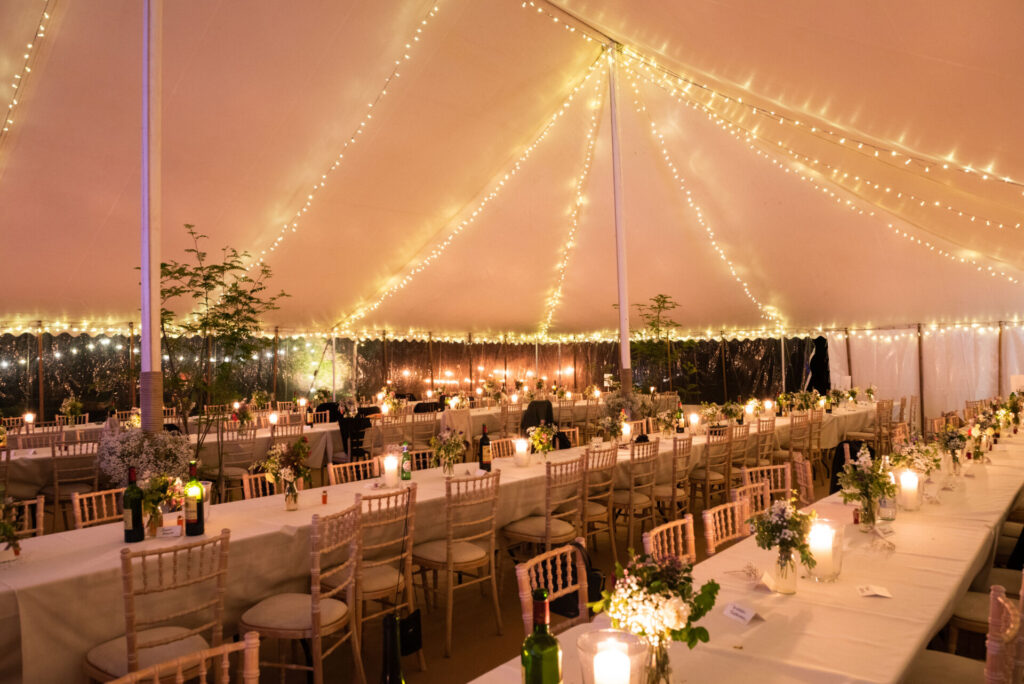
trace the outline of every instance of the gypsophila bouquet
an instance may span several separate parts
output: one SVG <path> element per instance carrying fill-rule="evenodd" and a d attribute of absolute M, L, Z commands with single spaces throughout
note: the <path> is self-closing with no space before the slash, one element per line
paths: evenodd
<path fill-rule="evenodd" d="M 115 434 L 107 433 L 102 437 L 98 449 L 98 465 L 114 487 L 124 487 L 128 483 L 128 468 L 134 466 L 139 474 L 164 474 L 170 477 L 184 478 L 188 472 L 188 465 L 193 456 L 193 448 L 187 437 L 164 432 L 148 434 L 140 430 L 131 430 Z"/>
<path fill-rule="evenodd" d="M 804 391 L 797 392 L 794 396 L 794 408 L 801 410 L 810 410 L 817 407 L 820 396 L 816 390 L 812 392 Z"/>
<path fill-rule="evenodd" d="M 72 393 L 62 401 L 59 412 L 69 418 L 69 423 L 74 423 L 73 419 L 83 413 L 83 406 L 80 400 Z"/>
<path fill-rule="evenodd" d="M 701 402 L 700 408 L 698 412 L 703 423 L 710 425 L 716 424 L 719 418 L 720 412 L 720 408 L 717 404 L 708 402 Z"/>
<path fill-rule="evenodd" d="M 675 432 L 676 427 L 680 425 L 678 414 L 682 412 L 677 410 L 678 411 L 666 411 L 660 412 L 657 416 L 657 424 L 660 430 L 664 432 Z"/>
<path fill-rule="evenodd" d="M 555 437 L 557 430 L 554 425 L 541 424 L 541 425 L 527 429 L 527 437 L 534 453 L 545 455 L 555 448 Z"/>
<path fill-rule="evenodd" d="M 254 421 L 254 415 L 247 402 L 239 402 L 239 407 L 233 411 L 232 418 L 235 420 L 242 426 L 250 424 Z"/>
<path fill-rule="evenodd" d="M 133 409 L 128 418 L 126 422 L 126 427 L 130 429 L 134 429 L 141 428 L 141 413 L 138 409 Z"/>
<path fill-rule="evenodd" d="M 387 406 L 389 412 L 396 415 L 406 404 L 406 400 L 403 398 L 398 398 L 394 391 L 388 391 L 385 395 L 381 402 L 382 407 Z"/>
<path fill-rule="evenodd" d="M 912 441 L 897 448 L 895 453 L 890 456 L 890 462 L 893 467 L 903 467 L 927 476 L 940 467 L 941 463 L 941 456 L 934 447 L 916 441 Z"/>
<path fill-rule="evenodd" d="M 735 402 L 727 402 L 721 406 L 720 412 L 723 418 L 727 420 L 737 420 L 743 417 L 744 411 L 743 407 L 739 404 Z"/>
<path fill-rule="evenodd" d="M 615 417 L 606 415 L 599 419 L 598 424 L 598 428 L 608 439 L 613 440 L 621 436 L 623 423 L 626 419 L 623 411 L 620 415 Z"/>
<path fill-rule="evenodd" d="M 553 391 L 557 399 L 566 399 L 569 395 L 569 391 L 563 386 L 557 386 L 553 387 Z"/>
<path fill-rule="evenodd" d="M 438 435 L 431 438 L 429 443 L 435 454 L 432 466 L 440 465 L 445 475 L 451 475 L 454 471 L 455 464 L 463 462 L 466 449 L 466 443 L 461 431 L 448 429 L 443 431 Z"/>
<path fill-rule="evenodd" d="M 794 553 L 799 556 L 800 562 L 808 568 L 814 568 L 815 561 L 808 544 L 807 537 L 815 517 L 813 513 L 805 513 L 797 510 L 795 499 L 785 500 L 779 499 L 772 502 L 771 506 L 763 513 L 747 520 L 753 527 L 756 542 L 759 547 L 765 549 L 778 548 L 778 563 L 780 567 L 795 562 Z"/>
<path fill-rule="evenodd" d="M 778 395 L 776 402 L 781 409 L 785 410 L 792 406 L 793 400 L 793 396 L 789 393 L 783 392 Z"/>
<path fill-rule="evenodd" d="M 648 683 L 669 681 L 668 642 L 675 641 L 686 643 L 691 650 L 701 642 L 708 642 L 709 636 L 706 628 L 694 625 L 714 607 L 720 585 L 713 581 L 706 582 L 698 591 L 694 590 L 691 565 L 673 556 L 654 557 L 647 555 L 639 555 L 631 553 L 631 560 L 625 568 L 616 563 L 616 581 L 611 591 L 602 591 L 602 599 L 590 605 L 595 612 L 606 612 L 614 628 L 630 632 L 646 640 L 654 650 L 653 666 Z"/>

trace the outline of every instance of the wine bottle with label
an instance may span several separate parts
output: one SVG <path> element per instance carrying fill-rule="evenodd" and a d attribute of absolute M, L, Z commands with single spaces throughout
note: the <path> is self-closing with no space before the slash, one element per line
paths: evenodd
<path fill-rule="evenodd" d="M 550 615 L 547 589 L 540 588 L 533 591 L 533 631 L 523 642 L 521 656 L 524 684 L 562 684 L 562 655 L 559 641 L 549 632 Z"/>
<path fill-rule="evenodd" d="M 137 484 L 136 467 L 130 466 L 128 476 L 128 484 L 123 494 L 124 538 L 125 543 L 132 543 L 144 541 L 145 536 L 145 527 L 143 521 L 143 493 Z"/>
<path fill-rule="evenodd" d="M 197 465 L 195 461 L 191 461 L 189 467 L 189 480 L 186 485 L 185 490 L 184 515 L 185 523 L 185 532 L 187 536 L 199 536 L 204 534 L 204 513 L 203 509 L 204 493 L 204 487 L 197 479 Z"/>
<path fill-rule="evenodd" d="M 482 427 L 482 433 L 479 444 L 480 449 L 479 469 L 490 472 L 492 468 L 492 460 L 490 440 L 487 431 L 487 427 L 485 423 Z"/>
<path fill-rule="evenodd" d="M 403 441 L 401 445 L 402 450 L 401 455 L 401 473 L 400 471 L 401 480 L 411 480 L 411 473 L 412 469 L 411 456 L 409 453 L 409 448 L 410 446 L 408 441 Z"/>
<path fill-rule="evenodd" d="M 404 678 L 401 667 L 400 650 L 400 638 L 397 617 L 394 613 L 388 613 L 383 617 L 382 630 L 383 641 L 382 646 L 382 666 L 380 684 L 405 684 Z"/>

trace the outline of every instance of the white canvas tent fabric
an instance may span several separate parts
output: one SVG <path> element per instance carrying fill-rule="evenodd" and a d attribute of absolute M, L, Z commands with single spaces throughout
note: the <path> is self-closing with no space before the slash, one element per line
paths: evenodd
<path fill-rule="evenodd" d="M 265 321 L 269 329 L 324 331 L 348 319 L 351 331 L 432 332 L 436 335 L 536 334 L 558 283 L 575 204 L 580 204 L 551 335 L 612 331 L 616 326 L 607 81 L 601 54 L 601 31 L 643 58 L 620 59 L 619 112 L 631 301 L 669 293 L 684 305 L 674 316 L 692 334 L 752 334 L 775 325 L 756 304 L 778 312 L 786 329 L 863 328 L 1017 320 L 1024 291 L 1022 85 L 1024 5 L 1008 0 L 984 4 L 863 2 L 821 7 L 793 0 L 758 7 L 738 0 L 610 3 L 593 0 L 381 2 L 185 0 L 166 3 L 163 46 L 163 249 L 179 259 L 186 244 L 180 224 L 195 223 L 213 251 L 226 244 L 250 251 L 274 268 L 274 284 L 293 295 Z M 130 0 L 85 3 L 62 0 L 0 0 L 0 78 L 10 79 L 10 119 L 0 137 L 0 224 L 7 249 L 0 274 L 2 328 L 33 321 L 138 321 L 141 6 Z M 853 381 L 864 385 L 857 360 L 890 357 L 857 345 Z M 915 364 L 887 380 L 899 392 L 917 376 Z M 410 274 L 414 279 L 382 300 L 381 295 Z M 596 121 L 590 165 L 587 133 Z"/>

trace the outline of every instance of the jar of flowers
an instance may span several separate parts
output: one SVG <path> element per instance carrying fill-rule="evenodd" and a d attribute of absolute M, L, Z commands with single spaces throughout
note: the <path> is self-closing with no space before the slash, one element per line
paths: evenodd
<path fill-rule="evenodd" d="M 959 429 L 950 424 L 946 424 L 941 432 L 938 433 L 937 440 L 942 450 L 950 456 L 954 476 L 959 475 L 961 467 L 960 456 L 960 451 L 966 447 L 966 437 Z"/>
<path fill-rule="evenodd" d="M 795 556 L 799 556 L 800 562 L 809 569 L 814 567 L 816 562 L 808 544 L 808 536 L 815 517 L 813 513 L 805 513 L 796 508 L 795 499 L 787 500 L 775 500 L 765 512 L 747 521 L 752 524 L 757 545 L 764 549 L 778 548 L 778 556 L 774 571 L 775 591 L 782 594 L 793 594 L 796 590 L 797 569 Z"/>
<path fill-rule="evenodd" d="M 143 513 L 147 520 L 147 536 L 155 537 L 159 528 L 163 526 L 163 513 L 181 509 L 184 503 L 184 485 L 180 477 L 172 478 L 164 474 L 147 477 L 138 484 L 143 493 Z"/>
<path fill-rule="evenodd" d="M 64 415 L 66 420 L 66 425 L 75 425 L 77 419 L 83 412 L 83 406 L 80 400 L 72 393 L 62 401 L 60 408 L 60 413 Z"/>
<path fill-rule="evenodd" d="M 7 560 L 12 560 L 20 554 L 21 549 L 20 545 L 18 512 L 18 508 L 12 505 L 14 500 L 5 497 L 0 505 L 0 544 L 4 544 L 0 559 Z M 42 510 L 37 513 L 42 516 Z"/>
<path fill-rule="evenodd" d="M 646 555 L 634 555 L 626 567 L 616 564 L 616 581 L 611 591 L 602 591 L 602 599 L 589 606 L 596 612 L 605 612 L 611 620 L 613 627 L 637 635 L 649 643 L 652 653 L 646 684 L 669 683 L 671 671 L 667 646 L 673 641 L 686 643 L 691 650 L 699 643 L 710 641 L 707 628 L 694 626 L 714 607 L 719 589 L 717 582 L 709 581 L 695 591 L 692 575 L 692 566 L 673 556 L 657 557 Z"/>
<path fill-rule="evenodd" d="M 893 498 L 896 494 L 896 485 L 882 459 L 872 459 L 866 446 L 862 446 L 855 461 L 845 465 L 842 472 L 837 476 L 844 502 L 858 501 L 861 505 L 860 518 L 860 528 L 862 532 L 869 532 L 874 528 L 879 500 L 883 498 Z"/>
<path fill-rule="evenodd" d="M 429 443 L 435 454 L 432 466 L 440 465 L 445 476 L 451 477 L 454 473 L 454 466 L 458 463 L 463 463 L 466 450 L 466 443 L 462 432 L 449 429 L 443 431 L 438 435 L 431 438 Z"/>
<path fill-rule="evenodd" d="M 0 448 L 5 447 L 7 443 L 7 430 L 5 426 L 0 425 Z"/>
<path fill-rule="evenodd" d="M 268 450 L 266 459 L 254 467 L 261 467 L 268 477 L 285 496 L 286 510 L 298 510 L 298 482 L 301 478 L 309 485 L 311 471 L 306 462 L 310 452 L 309 442 L 306 436 L 302 436 L 296 442 L 289 446 L 282 443 L 275 444 Z"/>
<path fill-rule="evenodd" d="M 555 436 L 557 431 L 555 427 L 542 422 L 539 426 L 528 428 L 527 435 L 533 453 L 540 454 L 542 458 L 546 458 L 547 453 L 555 448 Z"/>

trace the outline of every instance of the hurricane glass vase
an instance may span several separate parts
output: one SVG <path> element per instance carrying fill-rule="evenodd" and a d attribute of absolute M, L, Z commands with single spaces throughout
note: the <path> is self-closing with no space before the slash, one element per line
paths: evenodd
<path fill-rule="evenodd" d="M 663 639 L 657 639 L 651 642 L 651 658 L 646 680 L 647 684 L 671 684 L 671 671 L 668 648 L 668 642 Z"/>
<path fill-rule="evenodd" d="M 774 569 L 775 581 L 774 591 L 781 594 L 795 594 L 796 590 L 798 573 L 795 559 L 791 556 L 784 556 L 780 554 L 778 558 Z"/>

